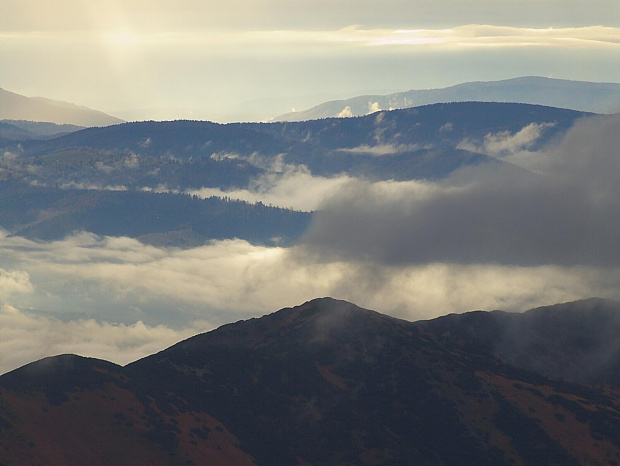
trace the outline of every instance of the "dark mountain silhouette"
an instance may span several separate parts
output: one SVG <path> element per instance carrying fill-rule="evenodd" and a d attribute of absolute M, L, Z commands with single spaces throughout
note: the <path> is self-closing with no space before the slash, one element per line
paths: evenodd
<path fill-rule="evenodd" d="M 314 175 L 333 176 L 345 173 L 352 176 L 386 180 L 435 179 L 444 177 L 461 167 L 487 162 L 509 165 L 490 156 L 462 149 L 462 141 L 482 141 L 487 134 L 514 134 L 531 124 L 545 124 L 540 137 L 526 148 L 536 150 L 558 139 L 584 113 L 547 107 L 519 104 L 475 103 L 440 104 L 382 113 L 351 119 L 331 119 L 294 123 L 257 124 L 253 123 L 218 124 L 207 122 L 190 121 L 129 123 L 102 128 L 90 128 L 50 140 L 24 143 L 18 161 L 13 161 L 8 169 L 16 176 L 33 181 L 32 164 L 37 166 L 36 181 L 40 184 L 62 184 L 70 182 L 101 182 L 107 184 L 121 184 L 130 188 L 165 184 L 176 189 L 195 187 L 246 187 L 249 179 L 276 167 L 305 165 Z M 133 158 L 132 170 L 112 169 L 126 162 L 129 157 Z"/>
<path fill-rule="evenodd" d="M 475 312 L 459 315 L 450 315 L 427 322 L 425 326 L 451 344 L 466 346 L 472 351 L 490 352 L 513 365 L 551 377 L 562 378 L 587 383 L 620 385 L 620 317 L 618 302 L 592 298 L 588 300 L 543 307 L 520 314 L 497 312 Z"/>
<path fill-rule="evenodd" d="M 81 126 L 105 126 L 122 122 L 120 119 L 113 117 L 102 112 L 73 104 L 36 97 L 30 98 L 0 88 L 0 120 L 24 120 L 38 122 L 48 122 L 61 125 L 66 124 Z"/>
<path fill-rule="evenodd" d="M 107 362 L 68 355 L 48 358 L 0 376 L 0 451 L 4 464 L 130 463 L 135 464 L 478 464 L 615 464 L 620 457 L 620 387 L 614 377 L 586 383 L 578 374 L 591 362 L 579 355 L 619 340 L 613 326 L 620 316 L 620 303 L 592 300 L 538 309 L 522 314 L 476 312 L 413 324 L 326 297 L 259 318 L 234 323 L 184 341 L 123 368 Z M 535 339 L 520 341 L 521 348 L 505 353 L 505 339 L 515 327 L 547 339 L 547 360 L 574 365 L 576 378 L 551 378 L 553 363 L 538 367 L 509 360 L 513 354 L 538 354 Z M 554 336 L 548 329 L 561 329 Z M 585 342 L 575 350 L 575 341 Z"/>
<path fill-rule="evenodd" d="M 533 76 L 486 82 L 470 82 L 439 89 L 413 90 L 386 95 L 367 95 L 323 103 L 306 110 L 289 113 L 276 117 L 274 121 L 301 121 L 342 116 L 362 116 L 374 111 L 414 107 L 437 103 L 474 101 L 485 102 L 506 102 L 535 104 L 598 113 L 614 113 L 620 109 L 620 83 L 602 83 L 577 81 Z"/>
<path fill-rule="evenodd" d="M 32 139 L 48 139 L 84 129 L 84 126 L 79 126 L 67 124 L 58 124 L 46 122 L 40 122 L 20 120 L 2 120 L 0 123 L 0 138 L 11 140 L 17 140 L 22 141 Z"/>
<path fill-rule="evenodd" d="M 0 122 L 0 147 L 4 155 L 0 160 L 0 203 L 5 210 L 0 212 L 0 225 L 12 234 L 41 239 L 58 239 L 75 230 L 84 230 L 107 235 L 127 235 L 157 244 L 192 246 L 211 238 L 233 237 L 250 238 L 265 243 L 270 238 L 289 240 L 299 237 L 307 224 L 308 215 L 256 206 L 190 199 L 184 193 L 206 187 L 224 190 L 257 188 L 263 175 L 276 179 L 283 173 L 299 170 L 326 177 L 346 175 L 371 180 L 432 180 L 444 178 L 460 168 L 490 163 L 517 176 L 534 176 L 528 172 L 490 155 L 463 148 L 463 141 L 480 144 L 488 134 L 514 135 L 530 124 L 541 125 L 540 137 L 528 144 L 527 149 L 538 150 L 559 139 L 575 120 L 589 114 L 534 105 L 469 102 L 431 105 L 348 119 L 328 119 L 304 122 L 263 124 L 253 123 L 220 124 L 195 121 L 141 122 L 72 131 L 75 127 L 23 122 Z M 67 129 L 71 133 L 50 139 L 50 134 L 59 129 Z M 158 197 L 145 191 L 166 192 Z M 162 210 L 163 204 L 173 210 Z"/>

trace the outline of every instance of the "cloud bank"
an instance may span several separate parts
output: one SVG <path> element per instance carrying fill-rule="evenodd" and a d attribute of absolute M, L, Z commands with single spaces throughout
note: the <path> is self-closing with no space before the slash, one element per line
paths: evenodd
<path fill-rule="evenodd" d="M 26 312 L 8 304 L 3 304 L 0 308 L 0 374 L 36 360 L 52 355 L 69 353 L 104 359 L 121 364 L 125 364 L 154 353 L 181 340 L 212 328 L 198 324 L 193 327 L 180 330 L 175 330 L 162 325 L 148 326 L 140 321 L 130 325 L 99 322 L 93 319 L 83 319 L 64 322 L 55 318 Z"/>
<path fill-rule="evenodd" d="M 583 120 L 570 130 L 560 146 L 546 153 L 539 153 L 537 162 L 541 175 L 523 176 L 512 171 L 485 166 L 463 169 L 433 188 L 431 194 L 420 198 L 411 195 L 408 189 L 397 190 L 388 196 L 374 185 L 361 183 L 347 186 L 316 215 L 306 239 L 309 250 L 318 255 L 345 258 L 361 258 L 386 264 L 422 264 L 434 262 L 469 264 L 490 263 L 523 266 L 557 265 L 566 266 L 586 265 L 601 266 L 620 266 L 620 251 L 617 247 L 620 229 L 620 208 L 616 200 L 620 197 L 620 159 L 616 148 L 620 146 L 620 115 Z M 518 134 L 501 142 L 491 137 L 487 144 L 500 148 L 519 146 L 532 139 Z M 524 140 L 515 144 L 513 139 Z"/>
<path fill-rule="evenodd" d="M 547 28 L 532 28 L 478 24 L 469 24 L 443 29 L 366 29 L 354 25 L 335 30 L 282 30 L 223 31 L 131 32 L 113 30 L 106 32 L 71 31 L 67 32 L 21 32 L 4 33 L 5 40 L 24 40 L 37 41 L 52 40 L 59 43 L 80 39 L 92 43 L 100 43 L 112 48 L 178 46 L 231 46 L 246 45 L 252 47 L 260 45 L 323 45 L 372 46 L 376 47 L 399 46 L 461 49 L 474 48 L 521 48 L 540 47 L 569 49 L 574 48 L 589 48 L 594 49 L 609 48 L 620 49 L 620 28 L 607 26 L 596 26 Z M 380 110 L 370 104 L 369 113 Z"/>
<path fill-rule="evenodd" d="M 320 296 L 330 296 L 351 301 L 365 307 L 410 320 L 431 318 L 448 313 L 480 309 L 526 310 L 532 307 L 593 296 L 620 299 L 617 283 L 620 278 L 620 268 L 542 266 L 528 267 L 481 264 L 462 265 L 436 262 L 425 264 L 391 265 L 362 260 L 318 260 L 302 248 L 257 247 L 242 241 L 224 241 L 189 250 L 154 248 L 126 238 L 98 238 L 91 235 L 82 235 L 46 245 L 35 245 L 22 242 L 13 246 L 4 242 L 2 250 L 9 253 L 15 276 L 30 277 L 25 287 L 0 289 L 0 373 L 45 356 L 69 352 L 106 359 L 123 364 L 162 349 L 182 339 L 232 321 L 264 314 Z"/>
<path fill-rule="evenodd" d="M 301 245 L 289 248 L 256 246 L 240 240 L 217 241 L 189 250 L 148 246 L 130 238 L 110 238 L 81 233 L 56 242 L 40 243 L 0 234 L 0 373 L 40 357 L 69 351 L 123 363 L 163 348 L 186 336 L 237 320 L 267 313 L 321 296 L 331 296 L 412 321 L 476 309 L 524 310 L 537 306 L 595 296 L 620 300 L 620 253 L 617 247 L 620 222 L 619 192 L 620 156 L 620 115 L 582 120 L 571 130 L 557 148 L 536 154 L 537 175 L 485 166 L 464 170 L 439 183 L 348 180 L 315 197 L 321 211 Z M 536 127 L 519 134 L 487 139 L 503 149 L 527 147 Z M 302 185 L 304 173 L 289 173 L 296 183 Z"/>

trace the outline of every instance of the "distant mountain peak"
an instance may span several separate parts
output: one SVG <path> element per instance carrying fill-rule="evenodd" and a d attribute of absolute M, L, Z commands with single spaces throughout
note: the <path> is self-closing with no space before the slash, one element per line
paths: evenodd
<path fill-rule="evenodd" d="M 66 102 L 57 101 L 40 97 L 26 97 L 0 88 L 0 120 L 23 120 L 37 122 L 48 122 L 58 124 L 68 124 L 87 127 L 100 126 L 105 126 L 122 123 L 121 119 L 111 116 L 100 111 Z"/>
<path fill-rule="evenodd" d="M 362 116 L 378 110 L 386 110 L 416 107 L 429 104 L 472 101 L 483 102 L 504 102 L 534 104 L 597 113 L 614 113 L 620 105 L 620 83 L 600 83 L 534 76 L 526 76 L 494 81 L 479 81 L 463 83 L 444 88 L 426 89 L 416 89 L 385 95 L 362 95 L 348 99 L 325 102 L 306 110 L 289 113 L 276 117 L 274 121 L 301 121 L 325 118 Z"/>

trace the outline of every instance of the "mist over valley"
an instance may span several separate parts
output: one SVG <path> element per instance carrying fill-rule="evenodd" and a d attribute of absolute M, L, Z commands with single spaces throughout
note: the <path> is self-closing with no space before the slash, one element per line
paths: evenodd
<path fill-rule="evenodd" d="M 611 465 L 620 463 L 620 248 L 620 130 L 620 4 L 615 0 L 523 2 L 519 0 L 412 0 L 342 2 L 234 0 L 224 3 L 183 0 L 162 3 L 23 0 L 2 5 L 0 28 L 0 464 L 377 464 L 480 465 L 514 464 Z"/>

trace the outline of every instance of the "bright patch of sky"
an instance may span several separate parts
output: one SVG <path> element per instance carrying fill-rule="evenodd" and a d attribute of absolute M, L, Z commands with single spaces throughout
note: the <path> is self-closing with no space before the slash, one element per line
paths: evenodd
<path fill-rule="evenodd" d="M 474 80 L 493 80 L 528 75 L 538 75 L 579 80 L 620 82 L 620 3 L 614 0 L 594 0 L 587 2 L 571 0 L 396 0 L 331 1 L 235 0 L 227 2 L 190 0 L 150 2 L 144 0 L 114 1 L 85 0 L 25 1 L 1 0 L 0 31 L 0 86 L 17 93 L 68 101 L 106 111 L 125 119 L 159 119 L 190 118 L 222 121 L 265 120 L 289 111 L 307 108 L 323 101 L 368 93 L 387 93 L 412 89 L 436 88 Z"/>

